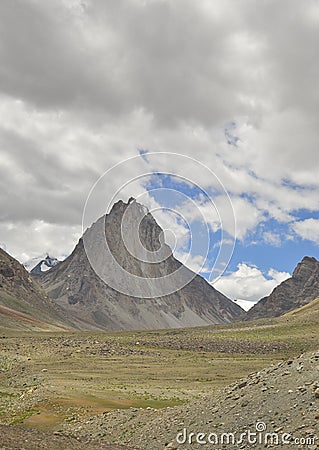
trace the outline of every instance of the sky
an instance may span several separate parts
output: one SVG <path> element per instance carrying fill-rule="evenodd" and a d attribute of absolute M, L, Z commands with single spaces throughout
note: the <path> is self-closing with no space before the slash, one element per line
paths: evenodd
<path fill-rule="evenodd" d="M 22 263 L 45 252 L 62 259 L 71 252 L 81 235 L 84 206 L 92 191 L 99 201 L 86 218 L 87 224 L 105 208 L 105 199 L 137 197 L 153 211 L 177 257 L 199 272 L 230 298 L 253 303 L 270 292 L 279 283 L 291 275 L 297 263 L 306 255 L 319 257 L 319 85 L 319 2 L 315 0 L 103 0 L 1 0 L 0 6 L 0 245 Z M 223 248 L 215 275 L 211 276 L 219 248 Z M 207 231 L 206 250 L 199 238 Z M 195 244 L 189 252 L 190 229 Z"/>

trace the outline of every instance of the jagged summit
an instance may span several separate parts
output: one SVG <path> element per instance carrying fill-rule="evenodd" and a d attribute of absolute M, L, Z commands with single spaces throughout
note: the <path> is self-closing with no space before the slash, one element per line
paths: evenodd
<path fill-rule="evenodd" d="M 242 309 L 216 290 L 202 278 L 192 272 L 175 259 L 169 246 L 165 244 L 163 231 L 146 207 L 132 198 L 126 203 L 121 200 L 114 204 L 109 214 L 103 216 L 87 229 L 72 253 L 67 259 L 46 273 L 40 275 L 39 280 L 52 298 L 64 308 L 69 318 L 73 320 L 74 325 L 82 329 L 145 329 L 196 326 L 228 322 L 240 316 Z M 183 284 L 189 277 L 191 282 Z"/>
<path fill-rule="evenodd" d="M 33 274 L 41 273 L 46 271 L 58 264 L 61 261 L 59 260 L 48 253 L 45 253 L 40 255 L 23 262 L 23 266 L 25 267 L 27 271 Z"/>
<path fill-rule="evenodd" d="M 143 209 L 148 211 L 148 208 L 137 201 L 134 197 L 130 197 L 127 202 L 126 202 L 121 199 L 120 199 L 112 205 L 111 209 L 108 215 L 112 213 L 112 211 L 117 209 L 120 208 L 127 208 L 127 206 L 133 203 L 138 207 L 142 207 Z"/>
<path fill-rule="evenodd" d="M 319 262 L 314 257 L 304 256 L 301 262 L 297 264 L 296 268 L 294 269 L 292 277 L 297 278 L 305 279 L 306 278 L 318 267 Z"/>
<path fill-rule="evenodd" d="M 286 280 L 276 287 L 270 295 L 262 299 L 247 312 L 245 319 L 250 320 L 259 318 L 276 317 L 307 304 L 319 296 L 319 262 L 313 257 L 305 256 L 302 260 L 296 267 L 293 272 L 292 277 Z"/>
<path fill-rule="evenodd" d="M 56 258 L 52 257 L 47 254 L 44 259 L 42 259 L 31 269 L 30 273 L 33 275 L 42 273 L 47 271 L 61 262 Z"/>

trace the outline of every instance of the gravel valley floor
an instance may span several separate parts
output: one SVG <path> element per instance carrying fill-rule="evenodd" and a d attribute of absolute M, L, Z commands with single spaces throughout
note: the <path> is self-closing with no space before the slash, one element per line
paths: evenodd
<path fill-rule="evenodd" d="M 302 354 L 298 357 L 271 366 L 247 377 L 213 394 L 178 407 L 161 410 L 148 409 L 144 410 L 132 409 L 111 412 L 93 417 L 85 422 L 74 423 L 64 431 L 83 438 L 101 438 L 109 440 L 123 442 L 142 449 L 162 450 L 166 448 L 192 449 L 219 448 L 231 449 L 266 448 L 302 448 L 315 449 L 319 447 L 319 352 Z M 230 436 L 230 443 L 223 445 L 222 433 L 234 433 L 234 442 Z M 240 443 L 240 434 L 249 431 L 258 435 L 251 435 L 251 443 L 244 435 Z M 198 442 L 193 434 L 203 433 Z M 208 436 L 213 433 L 209 440 L 220 445 L 209 444 Z M 258 443 L 254 444 L 254 438 L 258 439 Z M 267 438 L 267 432 L 272 434 Z M 178 442 L 176 438 L 179 433 Z"/>
<path fill-rule="evenodd" d="M 319 423 L 319 319 L 318 302 L 282 318 L 224 326 L 147 332 L 88 333 L 37 333 L 0 330 L 0 449 L 30 450 L 107 449 L 121 450 L 132 449 L 144 450 L 185 449 L 261 449 L 265 448 L 318 449 Z"/>

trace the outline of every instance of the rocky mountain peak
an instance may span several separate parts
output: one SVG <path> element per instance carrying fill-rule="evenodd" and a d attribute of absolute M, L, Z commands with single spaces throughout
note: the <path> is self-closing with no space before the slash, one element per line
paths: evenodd
<path fill-rule="evenodd" d="M 250 320 L 259 318 L 274 317 L 284 314 L 294 309 L 307 304 L 319 296 L 319 262 L 313 257 L 305 256 L 302 260 L 296 267 L 291 278 L 284 281 L 274 289 L 270 295 L 262 299 L 247 312 L 245 319 Z"/>
<path fill-rule="evenodd" d="M 51 257 L 51 256 L 47 254 L 44 258 L 39 261 L 31 270 L 30 273 L 33 275 L 42 273 L 47 271 L 61 262 L 57 258 Z"/>
<path fill-rule="evenodd" d="M 141 240 L 147 240 L 146 236 L 151 228 L 153 228 L 153 232 L 152 236 L 156 239 L 152 242 L 152 246 L 158 247 L 158 242 L 155 242 L 159 237 L 162 232 L 162 230 L 150 212 L 147 207 L 136 201 L 137 200 L 131 196 L 127 203 L 121 200 L 117 201 L 112 207 L 109 213 L 98 219 L 89 229 L 91 229 L 98 223 L 105 222 L 106 229 L 112 227 L 116 227 L 123 232 L 128 231 L 127 228 L 136 229 L 136 225 L 138 225 L 139 232 Z"/>
<path fill-rule="evenodd" d="M 313 257 L 305 256 L 302 260 L 296 267 L 293 273 L 292 277 L 296 279 L 304 279 L 309 278 L 309 277 L 313 272 L 314 271 L 319 269 L 319 261 L 318 261 Z"/>
<path fill-rule="evenodd" d="M 119 201 L 115 203 L 109 213 L 96 221 L 85 233 L 70 257 L 46 273 L 41 275 L 39 279 L 43 286 L 54 300 L 67 311 L 68 316 L 73 318 L 75 325 L 83 329 L 143 329 L 193 326 L 229 322 L 242 313 L 242 309 L 216 290 L 202 278 L 191 271 L 175 259 L 169 246 L 165 244 L 163 231 L 147 208 L 131 197 L 128 202 Z"/>

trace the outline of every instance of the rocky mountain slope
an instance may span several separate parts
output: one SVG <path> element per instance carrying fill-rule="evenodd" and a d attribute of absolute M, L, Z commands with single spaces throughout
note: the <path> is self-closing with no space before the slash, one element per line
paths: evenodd
<path fill-rule="evenodd" d="M 194 274 L 174 258 L 169 247 L 163 243 L 163 232 L 151 214 L 147 213 L 144 207 L 131 199 L 128 203 L 120 201 L 114 205 L 110 213 L 100 219 L 87 230 L 70 256 L 58 265 L 37 278 L 48 293 L 66 312 L 75 327 L 85 330 L 151 329 L 198 326 L 228 322 L 240 316 L 244 310 L 217 291 L 201 277 Z M 87 250 L 95 260 L 101 274 L 120 284 L 119 288 L 115 288 L 104 282 L 92 268 L 88 259 Z M 113 273 L 110 259 L 104 259 L 105 238 L 109 249 L 119 269 Z M 189 283 L 175 292 L 175 286 L 189 278 L 194 278 Z M 123 241 L 121 227 L 127 240 Z M 159 295 L 165 291 L 169 295 Z M 160 261 L 156 260 L 157 256 L 161 256 Z"/>
<path fill-rule="evenodd" d="M 68 327 L 72 327 L 65 319 L 62 311 L 48 296 L 22 265 L 12 257 L 0 248 L 0 326 L 7 328 L 32 329 L 48 329 L 53 330 Z"/>
<path fill-rule="evenodd" d="M 310 322 L 319 322 L 319 297 L 305 305 L 299 308 L 293 310 L 285 314 L 279 318 L 282 322 L 297 323 L 301 323 L 306 324 Z"/>
<path fill-rule="evenodd" d="M 252 320 L 262 318 L 276 317 L 307 304 L 319 296 L 319 262 L 314 258 L 308 257 L 304 257 L 302 261 L 298 264 L 293 273 L 292 277 L 286 280 L 276 287 L 270 295 L 262 299 L 247 312 L 243 318 L 245 320 Z"/>

